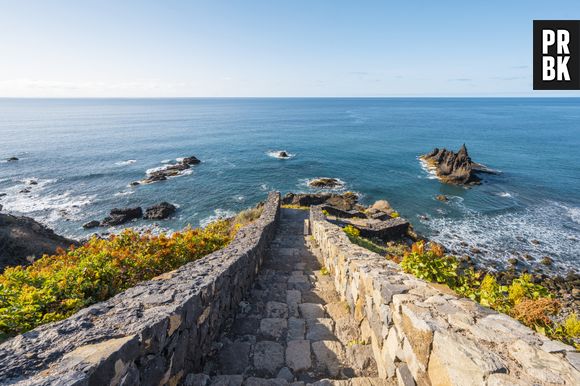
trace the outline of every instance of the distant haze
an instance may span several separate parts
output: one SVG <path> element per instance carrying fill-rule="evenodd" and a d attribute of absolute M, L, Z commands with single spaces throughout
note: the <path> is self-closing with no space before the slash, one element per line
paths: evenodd
<path fill-rule="evenodd" d="M 532 92 L 532 19 L 571 19 L 580 16 L 580 1 L 495 1 L 475 2 L 459 1 L 427 2 L 264 0 L 200 1 L 36 0 L 0 1 L 0 97 L 167 97 L 290 96 L 579 96 L 578 92 L 558 93 Z"/>

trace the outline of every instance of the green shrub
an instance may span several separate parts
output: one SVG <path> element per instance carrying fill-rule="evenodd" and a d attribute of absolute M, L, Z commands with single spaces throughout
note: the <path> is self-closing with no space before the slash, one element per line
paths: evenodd
<path fill-rule="evenodd" d="M 227 245 L 233 238 L 240 225 L 230 220 L 219 220 L 203 228 L 187 228 L 171 235 L 146 233 L 142 234 L 130 229 L 104 239 L 94 237 L 82 246 L 77 248 L 72 247 L 67 251 L 62 250 L 51 256 L 46 255 L 36 261 L 32 265 L 6 268 L 0 279 L 0 339 L 28 331 L 42 324 L 63 319 L 91 304 L 105 300 L 141 282 L 177 268 L 184 264 L 198 259 Z M 259 216 L 258 209 L 242 213 L 235 218 L 245 223 Z"/>
<path fill-rule="evenodd" d="M 343 230 L 348 236 L 358 237 L 360 236 L 360 232 L 358 229 L 351 225 L 348 225 L 344 227 Z"/>
<path fill-rule="evenodd" d="M 400 264 L 404 271 L 412 274 L 421 279 L 432 282 L 442 283 L 454 287 L 458 285 L 458 273 L 457 275 L 458 262 L 456 258 L 451 256 L 438 256 L 432 251 L 424 251 L 423 242 L 415 244 L 412 250 L 404 256 Z"/>

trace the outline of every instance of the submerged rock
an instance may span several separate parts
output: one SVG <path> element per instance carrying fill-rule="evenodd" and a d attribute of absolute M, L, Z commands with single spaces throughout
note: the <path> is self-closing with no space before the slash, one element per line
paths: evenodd
<path fill-rule="evenodd" d="M 440 194 L 435 197 L 436 199 L 437 200 L 443 202 L 447 202 L 449 200 L 448 197 L 442 194 Z"/>
<path fill-rule="evenodd" d="M 343 184 L 339 179 L 335 178 L 321 177 L 323 178 L 319 178 L 309 181 L 308 185 L 312 187 L 327 189 L 330 189 L 339 187 L 343 185 Z"/>
<path fill-rule="evenodd" d="M 123 224 L 134 219 L 140 218 L 144 215 L 141 207 L 135 207 L 133 208 L 115 208 L 110 211 L 110 215 L 103 220 L 102 225 L 107 226 L 114 226 Z"/>
<path fill-rule="evenodd" d="M 165 219 L 171 215 L 176 211 L 176 206 L 167 202 L 162 202 L 152 206 L 146 209 L 144 216 L 145 219 Z"/>
<path fill-rule="evenodd" d="M 0 214 L 0 271 L 9 266 L 28 264 L 36 258 L 40 257 L 44 254 L 54 254 L 58 248 L 66 248 L 72 245 L 77 245 L 76 241 L 64 237 L 56 234 L 50 229 L 31 218 L 22 216 L 22 217 L 5 214 Z"/>
<path fill-rule="evenodd" d="M 10 157 L 6 159 L 6 161 L 11 162 L 17 161 L 20 159 L 16 157 Z"/>
<path fill-rule="evenodd" d="M 490 170 L 479 164 L 473 162 L 469 156 L 465 144 L 464 144 L 457 153 L 449 150 L 436 148 L 431 152 L 420 157 L 434 170 L 441 182 L 460 185 L 468 185 L 479 184 L 481 180 L 476 174 L 478 172 L 491 172 Z"/>

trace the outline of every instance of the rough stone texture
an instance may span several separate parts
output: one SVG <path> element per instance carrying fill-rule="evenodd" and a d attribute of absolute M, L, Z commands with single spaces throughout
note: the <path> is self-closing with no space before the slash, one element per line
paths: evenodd
<path fill-rule="evenodd" d="M 284 364 L 284 349 L 279 343 L 268 341 L 262 341 L 257 343 L 254 349 L 254 366 L 258 371 L 263 370 L 267 372 L 271 376 L 275 375 Z"/>
<path fill-rule="evenodd" d="M 337 376 L 341 367 L 341 366 L 345 359 L 344 349 L 340 343 L 335 341 L 320 341 L 312 343 L 312 350 L 316 359 L 318 366 L 328 371 L 331 376 Z"/>
<path fill-rule="evenodd" d="M 204 359 L 228 318 L 232 317 L 244 295 L 248 293 L 275 234 L 279 213 L 280 197 L 278 193 L 271 193 L 258 220 L 238 232 L 234 241 L 225 248 L 150 281 L 144 282 L 106 301 L 87 307 L 67 319 L 42 326 L 5 342 L 0 347 L 0 382 L 24 385 L 75 384 L 177 384 L 184 381 L 187 374 L 200 372 Z"/>
<path fill-rule="evenodd" d="M 59 247 L 65 249 L 71 245 L 76 245 L 77 242 L 55 234 L 52 230 L 28 217 L 20 217 L 2 213 L 0 216 L 0 273 L 8 266 L 29 264 L 32 259 L 27 259 L 27 257 L 38 258 L 45 254 L 54 254 Z"/>
<path fill-rule="evenodd" d="M 294 340 L 288 342 L 286 353 L 286 363 L 288 367 L 295 371 L 305 370 L 309 369 L 312 365 L 311 361 L 310 342 L 309 340 Z"/>
<path fill-rule="evenodd" d="M 462 299 L 451 292 L 424 282 L 403 272 L 397 264 L 352 243 L 338 226 L 327 221 L 320 207 L 312 206 L 310 210 L 310 228 L 317 255 L 330 274 L 330 279 L 349 313 L 344 322 L 336 321 L 335 332 L 342 342 L 358 332 L 351 330 L 349 318 L 360 323 L 358 340 L 370 344 L 380 378 L 397 377 L 399 384 L 465 385 L 498 384 L 580 384 L 578 353 L 571 347 L 547 339 L 509 317 L 483 307 L 467 299 Z M 339 307 L 326 305 L 326 311 L 332 316 L 340 312 Z M 321 350 L 320 342 L 314 342 L 311 347 L 315 355 Z M 354 354 L 347 352 L 347 359 Z"/>

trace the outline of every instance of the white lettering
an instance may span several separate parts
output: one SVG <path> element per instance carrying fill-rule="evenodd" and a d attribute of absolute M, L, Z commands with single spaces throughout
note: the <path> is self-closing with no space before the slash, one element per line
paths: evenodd
<path fill-rule="evenodd" d="M 546 56 L 542 58 L 542 70 L 543 68 L 542 76 L 542 80 L 545 81 L 552 81 L 554 80 L 556 76 L 555 65 L 555 61 L 553 57 Z"/>
<path fill-rule="evenodd" d="M 557 52 L 559 55 L 564 54 L 570 54 L 569 50 L 568 45 L 570 41 L 570 36 L 568 31 L 566 30 L 558 30 L 557 33 Z"/>
<path fill-rule="evenodd" d="M 564 80 L 568 81 L 570 80 L 570 76 L 569 74 L 567 65 L 570 57 L 568 56 L 563 57 L 558 55 L 557 60 L 557 80 Z"/>
<path fill-rule="evenodd" d="M 549 50 L 549 46 L 553 45 L 555 42 L 555 32 L 552 30 L 542 30 L 543 54 L 545 55 L 549 53 L 548 48 Z"/>

